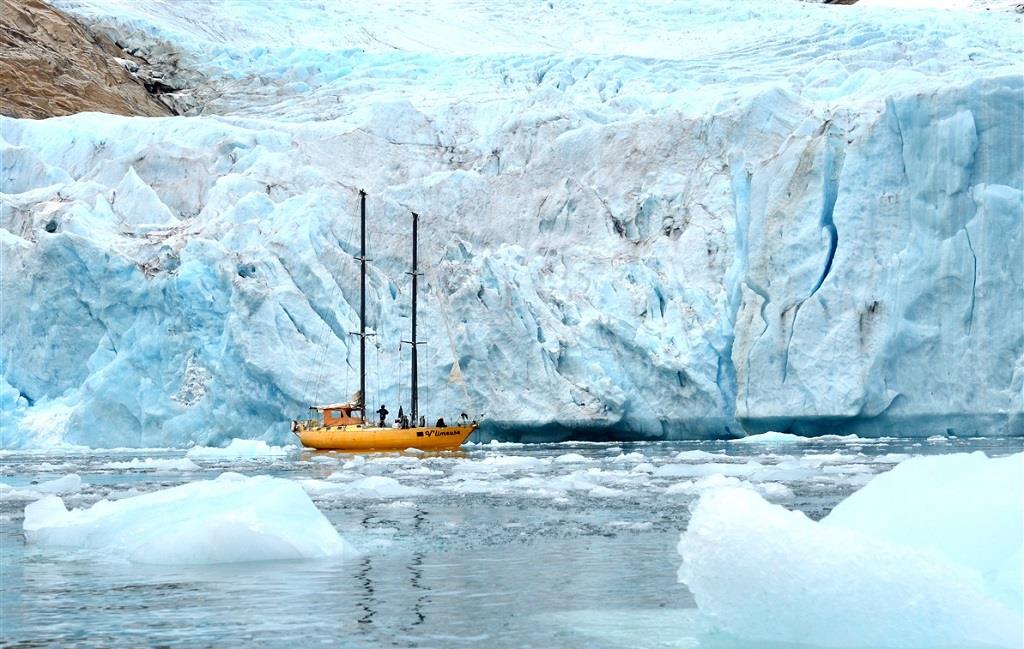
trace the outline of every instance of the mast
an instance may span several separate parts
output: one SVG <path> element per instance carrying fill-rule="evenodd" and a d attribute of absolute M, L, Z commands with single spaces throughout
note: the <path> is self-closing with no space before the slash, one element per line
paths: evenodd
<path fill-rule="evenodd" d="M 418 425 L 418 367 L 417 348 L 419 343 L 416 330 L 417 324 L 418 262 L 418 256 L 417 251 L 418 245 L 418 213 L 412 212 L 413 221 L 412 242 L 412 269 L 409 273 L 412 277 L 412 285 L 411 300 L 412 304 L 411 323 L 411 416 L 414 425 Z"/>
<path fill-rule="evenodd" d="M 367 401 L 366 396 L 366 266 L 367 262 L 366 253 L 366 192 L 360 188 L 361 247 L 360 252 L 360 269 L 361 273 L 360 288 L 360 328 L 359 332 L 360 342 L 360 383 L 361 417 L 364 424 L 367 420 L 366 405 Z"/>

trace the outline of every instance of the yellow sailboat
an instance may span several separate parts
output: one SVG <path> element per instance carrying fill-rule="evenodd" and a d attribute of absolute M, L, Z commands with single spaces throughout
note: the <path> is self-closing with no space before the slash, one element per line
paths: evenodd
<path fill-rule="evenodd" d="M 312 418 L 292 421 L 292 431 L 305 447 L 323 450 L 363 451 L 376 450 L 403 450 L 411 448 L 430 451 L 454 449 L 462 445 L 479 426 L 477 421 L 471 421 L 464 412 L 454 425 L 447 425 L 442 417 L 432 426 L 426 425 L 426 419 L 418 412 L 417 346 L 423 342 L 417 340 L 416 333 L 418 276 L 417 257 L 418 214 L 413 213 L 413 243 L 411 275 L 412 279 L 412 333 L 410 341 L 401 341 L 411 346 L 411 408 L 408 416 L 402 414 L 389 426 L 386 418 L 389 413 L 383 405 L 376 413 L 380 416 L 375 422 L 368 421 L 364 396 L 366 392 L 366 339 L 369 335 L 366 330 L 366 193 L 360 189 L 361 245 L 359 258 L 361 271 L 360 314 L 360 330 L 356 334 L 360 340 L 360 389 L 349 402 L 310 406 Z"/>

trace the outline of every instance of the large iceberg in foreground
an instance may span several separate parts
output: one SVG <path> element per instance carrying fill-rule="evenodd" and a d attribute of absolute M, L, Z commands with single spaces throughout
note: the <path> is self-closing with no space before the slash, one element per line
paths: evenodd
<path fill-rule="evenodd" d="M 82 549 L 139 563 L 160 564 L 204 564 L 330 557 L 342 555 L 348 546 L 296 482 L 266 476 L 248 477 L 226 472 L 215 480 L 199 481 L 116 501 L 101 501 L 87 509 L 67 511 L 61 498 L 50 496 L 26 506 L 24 528 L 27 543 L 37 546 Z"/>
<path fill-rule="evenodd" d="M 1024 453 L 996 460 L 977 454 L 912 459 L 873 480 L 819 522 L 767 502 L 751 490 L 732 488 L 703 494 L 677 547 L 683 560 L 678 576 L 692 592 L 699 608 L 729 633 L 754 640 L 842 647 L 1022 646 L 1024 623 L 1021 614 L 1021 552 L 1024 545 Z"/>

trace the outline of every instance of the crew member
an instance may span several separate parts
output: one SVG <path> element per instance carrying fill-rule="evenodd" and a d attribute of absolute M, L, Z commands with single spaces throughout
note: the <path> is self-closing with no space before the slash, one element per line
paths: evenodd
<path fill-rule="evenodd" d="M 377 412 L 379 416 L 379 423 L 380 427 L 384 427 L 386 422 L 386 418 L 389 412 L 383 403 L 380 408 Z"/>

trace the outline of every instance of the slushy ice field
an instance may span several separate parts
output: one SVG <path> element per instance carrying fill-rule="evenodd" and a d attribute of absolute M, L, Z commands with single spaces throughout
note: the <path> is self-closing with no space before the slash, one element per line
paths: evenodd
<path fill-rule="evenodd" d="M 349 647 L 779 647 L 788 645 L 738 639 L 715 629 L 697 608 L 692 594 L 676 577 L 681 561 L 676 545 L 689 520 L 691 504 L 706 490 L 739 485 L 816 521 L 877 475 L 914 456 L 982 451 L 992 458 L 1021 452 L 1022 438 L 864 439 L 830 437 L 773 443 L 722 441 L 629 443 L 469 444 L 460 452 L 433 455 L 414 453 L 351 455 L 237 442 L 227 449 L 4 451 L 0 456 L 3 472 L 0 536 L 2 544 L 2 634 L 4 646 L 293 646 L 341 645 Z M 115 501 L 225 474 L 270 475 L 298 483 L 346 542 L 344 554 L 321 559 L 165 566 L 161 556 L 127 558 L 84 541 L 78 548 L 26 544 L 24 507 L 45 494 L 60 495 L 69 509 L 87 508 L 103 499 Z M 726 548 L 739 558 L 751 548 Z"/>

